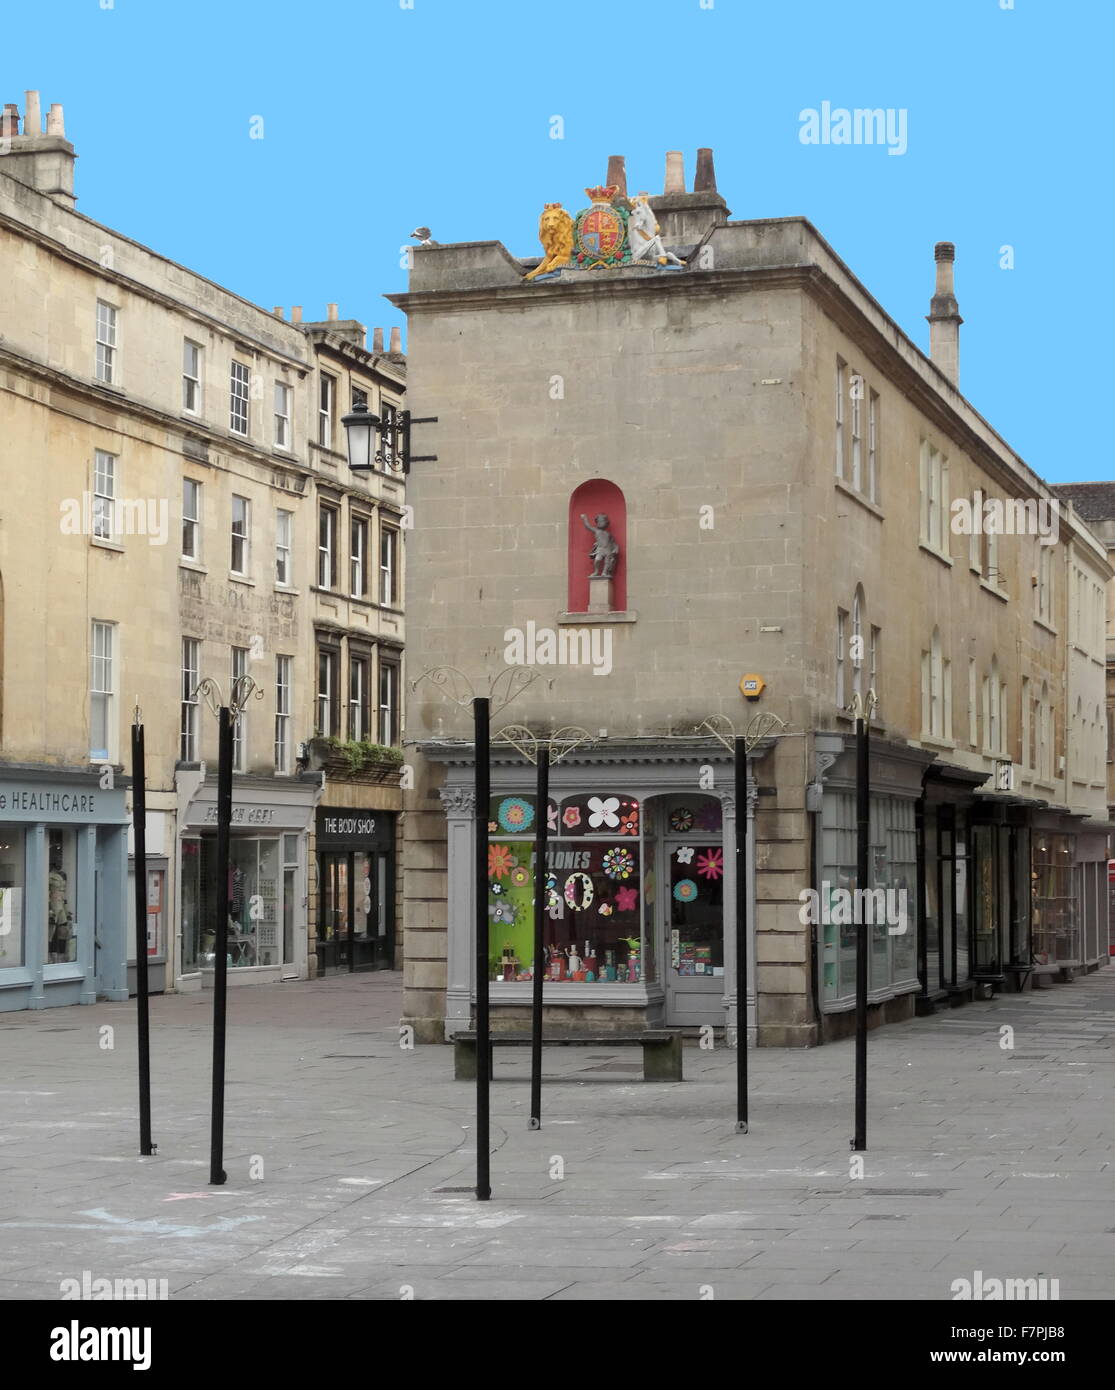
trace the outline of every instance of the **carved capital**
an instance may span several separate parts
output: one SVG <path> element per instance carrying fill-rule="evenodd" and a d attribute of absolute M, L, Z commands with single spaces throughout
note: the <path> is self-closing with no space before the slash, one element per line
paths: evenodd
<path fill-rule="evenodd" d="M 447 816 L 451 818 L 460 818 L 475 815 L 475 792 L 472 788 L 456 786 L 439 788 L 439 795 Z"/>
<path fill-rule="evenodd" d="M 829 752 L 817 752 L 815 756 L 816 780 L 818 783 L 822 783 L 827 772 L 836 761 L 837 754 Z"/>
<path fill-rule="evenodd" d="M 719 798 L 721 802 L 724 818 L 734 818 L 736 809 L 736 800 L 733 793 L 721 793 Z"/>

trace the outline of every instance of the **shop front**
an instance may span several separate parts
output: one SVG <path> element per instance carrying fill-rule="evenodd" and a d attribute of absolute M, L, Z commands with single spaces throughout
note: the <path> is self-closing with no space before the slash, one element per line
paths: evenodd
<path fill-rule="evenodd" d="M 318 900 L 316 949 L 318 975 L 393 968 L 395 948 L 395 864 L 396 816 L 390 812 L 356 810 L 340 806 L 321 806 L 317 808 L 315 842 Z"/>
<path fill-rule="evenodd" d="M 127 999 L 126 885 L 127 881 L 127 818 L 124 789 L 102 789 L 100 772 L 60 774 L 44 769 L 0 768 L 0 1011 L 94 1002 L 99 997 L 115 1000 Z"/>
<path fill-rule="evenodd" d="M 234 782 L 228 877 L 229 911 L 227 960 L 230 984 L 264 983 L 307 976 L 306 870 L 308 833 L 321 779 L 302 781 L 243 778 Z M 200 782 L 187 802 L 179 847 L 180 906 L 178 989 L 211 988 L 215 961 L 217 883 L 216 824 L 217 820 L 216 779 Z"/>
<path fill-rule="evenodd" d="M 1055 974 L 1063 980 L 1094 969 L 1107 958 L 1106 944 L 1109 932 L 1107 894 L 1105 890 L 1107 845 L 1106 826 L 1088 822 L 1085 818 L 1048 812 L 1036 818 L 1031 838 L 1032 928 L 1032 958 L 1035 975 Z"/>
<path fill-rule="evenodd" d="M 542 971 L 548 1028 L 591 1023 L 601 1027 L 734 1025 L 734 799 L 725 793 L 696 791 L 714 770 L 717 787 L 732 785 L 730 758 L 723 750 L 707 748 L 700 753 L 657 760 L 648 752 L 627 757 L 581 755 L 551 768 L 549 803 L 540 809 L 533 791 L 533 768 L 493 753 L 492 794 L 487 817 L 488 974 L 494 1027 L 518 1027 L 529 1016 L 535 971 Z M 449 984 L 447 994 L 447 1034 L 471 1026 L 474 901 L 471 872 L 474 817 L 470 767 L 451 764 L 441 795 L 448 819 Z M 536 889 L 546 895 L 542 959 L 534 956 L 533 905 Z M 539 813 L 549 820 L 546 865 L 537 865 L 534 846 Z M 749 1026 L 753 1026 L 754 981 L 749 977 Z M 749 890 L 754 893 L 753 869 L 749 869 Z"/>

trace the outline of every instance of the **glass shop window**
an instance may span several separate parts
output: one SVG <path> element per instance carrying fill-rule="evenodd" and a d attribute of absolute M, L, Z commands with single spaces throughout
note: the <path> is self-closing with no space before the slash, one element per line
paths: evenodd
<path fill-rule="evenodd" d="M 229 944 L 230 964 L 235 967 L 280 965 L 278 932 L 279 916 L 279 839 L 233 839 L 230 846 L 230 909 Z"/>
<path fill-rule="evenodd" d="M 490 937 L 489 977 L 502 982 L 530 980 L 539 968 L 552 983 L 641 983 L 653 978 L 653 957 L 648 958 L 642 923 L 642 902 L 648 886 L 644 871 L 641 810 L 638 800 L 620 793 L 571 795 L 559 804 L 551 800 L 547 808 L 549 831 L 545 880 L 546 908 L 543 959 L 534 962 L 533 907 L 536 879 L 541 878 L 534 854 L 536 799 L 528 795 L 496 795 L 490 804 L 488 861 Z"/>
<path fill-rule="evenodd" d="M 1035 964 L 1048 965 L 1080 959 L 1077 918 L 1072 869 L 1074 836 L 1036 831 L 1031 835 L 1032 851 L 1031 873 L 1032 883 L 1033 956 Z"/>
<path fill-rule="evenodd" d="M 47 831 L 48 849 L 48 872 L 47 885 L 48 921 L 47 963 L 54 964 L 73 962 L 77 959 L 77 923 L 76 919 L 77 855 L 76 832 L 70 829 L 51 829 Z"/>
<path fill-rule="evenodd" d="M 724 913 L 723 885 L 725 861 L 722 839 L 722 803 L 716 798 L 689 796 L 671 801 L 665 808 L 663 828 L 666 860 L 669 867 L 669 965 L 678 977 L 723 977 Z"/>
<path fill-rule="evenodd" d="M 0 970 L 23 966 L 24 962 L 24 918 L 23 909 L 24 887 L 24 830 L 10 825 L 2 825 L 0 829 Z"/>
<path fill-rule="evenodd" d="M 147 951 L 149 959 L 158 956 L 165 950 L 164 912 L 165 898 L 165 871 L 161 869 L 147 869 L 146 917 Z M 136 945 L 134 865 L 128 873 L 127 896 L 128 960 L 138 959 Z"/>

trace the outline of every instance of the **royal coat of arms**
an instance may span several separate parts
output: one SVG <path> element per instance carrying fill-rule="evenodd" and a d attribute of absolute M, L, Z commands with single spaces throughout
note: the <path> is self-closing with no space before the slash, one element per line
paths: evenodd
<path fill-rule="evenodd" d="M 592 205 L 578 214 L 574 222 L 573 261 L 579 269 L 610 268 L 629 264 L 631 259 L 628 231 L 629 210 L 625 199 L 617 200 L 618 186 L 611 185 L 590 187 L 585 190 Z"/>

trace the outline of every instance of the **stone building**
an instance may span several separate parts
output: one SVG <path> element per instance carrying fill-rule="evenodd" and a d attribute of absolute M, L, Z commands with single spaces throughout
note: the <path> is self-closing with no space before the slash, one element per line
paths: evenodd
<path fill-rule="evenodd" d="M 6 283 L 0 306 L 0 447 L 5 485 L 0 520 L 3 691 L 0 753 L 0 1009 L 126 997 L 135 956 L 134 896 L 130 886 L 130 728 L 137 703 L 143 714 L 147 755 L 148 952 L 153 988 L 200 989 L 212 979 L 217 724 L 197 690 L 206 675 L 228 696 L 234 677 L 250 674 L 260 690 L 238 722 L 235 750 L 230 957 L 234 984 L 304 976 L 316 970 L 310 903 L 316 880 L 314 833 L 324 780 L 312 748 L 318 699 L 315 628 L 320 486 L 364 497 L 371 518 L 381 496 L 396 510 L 402 486 L 390 478 L 350 482 L 335 452 L 319 450 L 321 389 L 334 324 L 318 333 L 257 306 L 81 214 L 73 204 L 73 151 L 56 105 L 42 133 L 38 93 L 28 93 L 24 112 L 7 105 L 0 134 L 0 248 Z M 399 403 L 404 365 L 400 355 L 365 354 L 347 323 L 355 373 Z M 348 790 L 346 806 L 381 808 L 386 792 Z M 392 652 L 402 636 L 399 598 L 384 617 Z"/>
<path fill-rule="evenodd" d="M 494 1027 L 526 1017 L 532 969 L 545 968 L 547 1025 L 734 1024 L 734 854 L 737 817 L 749 817 L 749 1023 L 762 1045 L 809 1045 L 852 1024 L 855 931 L 842 909 L 856 886 L 890 889 L 901 915 L 871 926 L 870 1003 L 873 1023 L 1059 977 L 1106 960 L 1106 906 L 1099 893 L 1106 851 L 1102 633 L 1094 595 L 1113 575 L 1103 545 L 961 395 L 953 246 L 937 245 L 929 357 L 902 331 L 804 218 L 734 221 L 716 188 L 711 151 L 701 151 L 692 191 L 671 154 L 662 196 L 629 199 L 621 158 L 575 220 L 550 203 L 539 228 L 547 258 L 515 258 L 497 240 L 419 247 L 406 294 L 391 298 L 408 313 L 408 390 L 438 461 L 414 466 L 408 494 L 416 519 L 408 562 L 423 578 L 410 597 L 409 672 L 454 666 L 480 695 L 512 666 L 534 667 L 537 678 L 493 719 L 543 733 L 574 724 L 593 736 L 551 772 L 549 807 L 534 806 L 532 769 L 507 745 L 492 753 L 492 806 L 479 809 L 489 837 L 490 974 Z M 407 751 L 416 779 L 405 805 L 405 1017 L 430 1041 L 468 1026 L 473 996 L 473 758 L 467 717 L 426 680 L 407 695 Z M 852 698 L 878 692 L 872 723 L 871 885 L 856 885 Z M 749 805 L 734 804 L 729 755 L 708 726 L 744 732 L 758 710 L 785 722 L 753 751 Z M 546 958 L 532 961 L 533 826 L 543 812 L 551 819 Z M 1071 586 L 1090 597 L 1070 630 Z"/>

